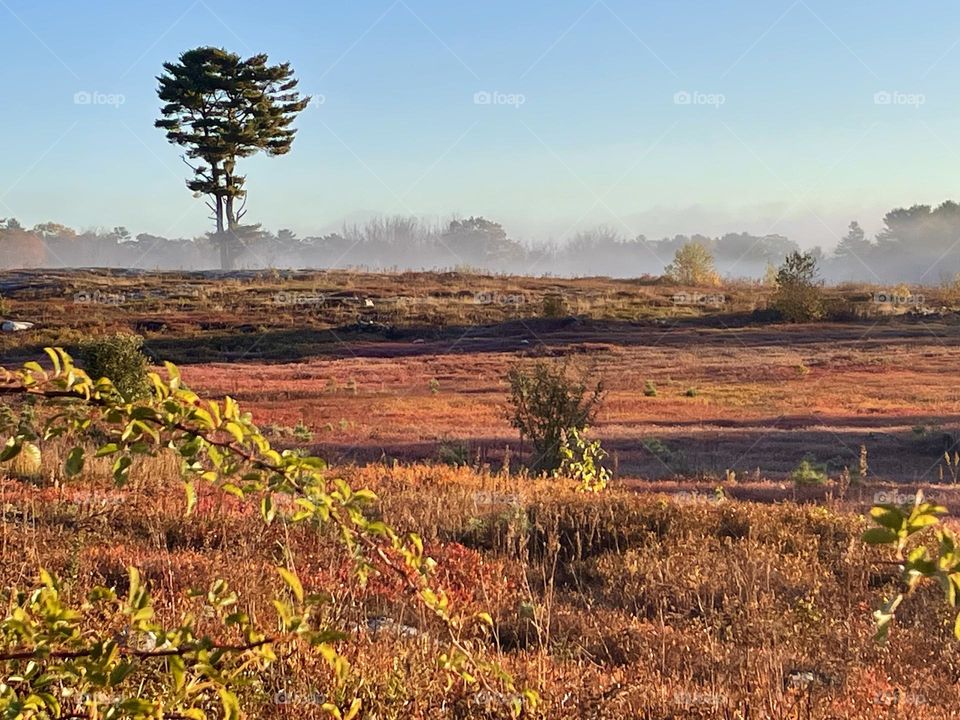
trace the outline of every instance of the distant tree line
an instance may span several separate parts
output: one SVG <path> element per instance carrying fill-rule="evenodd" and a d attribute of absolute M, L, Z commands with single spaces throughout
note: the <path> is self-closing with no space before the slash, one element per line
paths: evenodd
<path fill-rule="evenodd" d="M 362 225 L 345 226 L 339 232 L 301 238 L 287 229 L 275 233 L 260 230 L 237 250 L 231 264 L 238 268 L 474 269 L 486 271 L 536 274 L 633 276 L 665 274 L 679 249 L 694 243 L 709 251 L 720 277 L 763 277 L 799 247 L 783 235 L 731 233 L 718 237 L 695 235 L 650 240 L 642 236 L 627 238 L 606 227 L 580 232 L 567 243 L 527 244 L 511 238 L 499 223 L 480 217 L 453 220 L 445 224 L 431 224 L 412 217 L 376 218 Z M 960 204 L 949 201 L 937 207 L 921 206 L 894 210 L 886 214 L 882 230 L 870 240 L 856 221 L 832 252 L 812 249 L 824 279 L 834 281 L 855 280 L 880 283 L 901 281 L 936 284 L 960 273 Z M 214 269 L 222 267 L 223 245 L 211 234 L 193 238 L 168 238 L 142 233 L 134 236 L 124 227 L 78 231 L 50 221 L 27 229 L 14 219 L 0 219 L 0 267 L 130 267 L 148 269 Z"/>

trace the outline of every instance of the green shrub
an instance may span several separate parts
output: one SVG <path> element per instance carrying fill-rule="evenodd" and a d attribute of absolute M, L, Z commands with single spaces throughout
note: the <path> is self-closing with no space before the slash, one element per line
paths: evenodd
<path fill-rule="evenodd" d="M 304 422 L 301 418 L 292 429 L 292 433 L 293 437 L 302 442 L 312 442 L 313 438 L 313 431 Z"/>
<path fill-rule="evenodd" d="M 466 467 L 470 465 L 470 450 L 468 446 L 459 442 L 445 440 L 440 443 L 437 448 L 437 459 L 440 463 L 454 467 Z"/>
<path fill-rule="evenodd" d="M 822 295 L 821 283 L 818 279 L 818 271 L 816 257 L 811 253 L 795 252 L 787 256 L 777 273 L 776 280 L 776 291 L 772 299 L 772 305 L 784 321 L 791 322 L 808 322 L 821 319 L 824 315 L 824 301 Z"/>
<path fill-rule="evenodd" d="M 646 380 L 644 390 L 643 392 L 646 397 L 657 397 L 657 389 L 655 383 L 650 380 Z"/>
<path fill-rule="evenodd" d="M 89 341 L 81 345 L 78 351 L 78 359 L 80 364 L 92 378 L 98 379 L 106 377 L 111 379 L 118 392 L 127 400 L 141 399 L 150 393 L 150 383 L 148 378 L 149 366 L 148 357 L 142 352 L 143 338 L 136 334 L 116 333 Z"/>
<path fill-rule="evenodd" d="M 813 458 L 808 456 L 803 459 L 791 473 L 791 478 L 797 485 L 820 485 L 825 484 L 828 480 L 826 472 L 826 468 L 824 465 L 815 463 Z"/>
<path fill-rule="evenodd" d="M 586 376 L 574 377 L 566 364 L 558 365 L 539 360 L 529 371 L 519 367 L 510 368 L 507 378 L 510 388 L 510 406 L 507 417 L 513 427 L 519 430 L 522 438 L 529 438 L 534 446 L 533 470 L 554 472 L 562 463 L 561 447 L 564 433 L 574 430 L 581 432 L 593 419 L 603 395 L 602 381 L 589 388 Z"/>

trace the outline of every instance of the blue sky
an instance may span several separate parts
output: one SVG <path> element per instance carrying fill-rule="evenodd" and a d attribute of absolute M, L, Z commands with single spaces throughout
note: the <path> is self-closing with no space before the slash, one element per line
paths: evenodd
<path fill-rule="evenodd" d="M 722 2 L 595 0 L 490 0 L 481 3 L 432 0 L 357 0 L 350 2 L 215 0 L 126 1 L 0 0 L 3 163 L 0 167 L 0 217 L 14 215 L 29 225 L 52 219 L 78 228 L 125 225 L 135 232 L 188 236 L 207 230 L 206 210 L 184 189 L 179 153 L 152 125 L 159 109 L 154 87 L 162 62 L 195 45 L 215 45 L 292 62 L 304 91 L 320 97 L 298 120 L 299 134 L 289 157 L 247 160 L 250 218 L 306 235 L 374 214 L 412 214 L 435 220 L 478 213 L 500 221 L 520 239 L 564 238 L 579 229 L 603 223 L 626 235 L 732 231 L 783 232 L 805 245 L 832 245 L 853 218 L 875 231 L 886 208 L 960 197 L 960 152 L 957 148 L 960 47 L 960 10 L 955 3 L 799 0 Z"/>

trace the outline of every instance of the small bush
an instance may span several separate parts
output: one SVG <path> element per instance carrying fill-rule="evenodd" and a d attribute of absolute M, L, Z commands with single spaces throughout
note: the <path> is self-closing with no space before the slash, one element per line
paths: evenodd
<path fill-rule="evenodd" d="M 688 286 L 718 286 L 721 282 L 715 268 L 714 259 L 707 247 L 698 242 L 688 242 L 676 251 L 673 262 L 665 267 L 665 276 L 675 283 Z"/>
<path fill-rule="evenodd" d="M 818 271 L 816 257 L 811 253 L 794 252 L 788 256 L 778 270 L 776 278 L 776 288 L 771 304 L 778 312 L 783 320 L 790 322 L 808 322 L 821 319 L 824 314 L 824 303 L 822 295 L 821 283 L 818 279 Z"/>
<path fill-rule="evenodd" d="M 529 371 L 517 366 L 511 369 L 507 377 L 510 387 L 510 406 L 507 418 L 522 436 L 531 439 L 535 453 L 532 466 L 535 471 L 554 472 L 562 463 L 561 444 L 565 433 L 574 430 L 581 432 L 593 419 L 603 395 L 602 381 L 590 387 L 585 376 L 573 377 L 566 364 L 556 365 L 540 360 Z"/>
<path fill-rule="evenodd" d="M 437 460 L 441 463 L 453 467 L 467 467 L 470 463 L 470 451 L 468 446 L 462 443 L 450 441 L 442 441 L 437 448 Z"/>
<path fill-rule="evenodd" d="M 685 391 L 684 395 L 687 397 L 696 397 L 700 394 L 696 387 L 690 387 Z"/>
<path fill-rule="evenodd" d="M 644 390 L 643 392 L 646 397 L 656 397 L 658 393 L 655 383 L 650 380 L 646 380 Z"/>
<path fill-rule="evenodd" d="M 143 338 L 136 334 L 116 333 L 104 337 L 89 341 L 81 345 L 78 351 L 78 359 L 80 364 L 92 378 L 98 379 L 106 377 L 110 379 L 119 393 L 127 400 L 134 400 L 145 397 L 151 391 L 148 377 L 149 367 L 148 357 L 142 352 Z"/>
<path fill-rule="evenodd" d="M 312 442 L 313 438 L 313 431 L 304 423 L 303 419 L 300 419 L 297 424 L 293 427 L 292 432 L 293 437 L 302 442 Z"/>
<path fill-rule="evenodd" d="M 558 294 L 550 294 L 543 297 L 542 308 L 543 317 L 554 319 L 564 317 L 568 314 L 568 309 L 565 301 L 562 295 Z"/>
<path fill-rule="evenodd" d="M 825 484 L 828 480 L 825 466 L 820 464 L 816 464 L 812 457 L 807 456 L 803 459 L 795 469 L 791 472 L 791 478 L 797 485 L 820 485 Z"/>

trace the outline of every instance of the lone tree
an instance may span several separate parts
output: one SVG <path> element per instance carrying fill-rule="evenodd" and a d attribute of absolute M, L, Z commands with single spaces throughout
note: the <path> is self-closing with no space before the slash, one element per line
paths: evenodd
<path fill-rule="evenodd" d="M 193 177 L 187 181 L 187 187 L 198 196 L 206 195 L 216 224 L 213 240 L 219 245 L 222 269 L 232 269 L 239 249 L 245 238 L 259 235 L 259 225 L 240 225 L 245 213 L 245 176 L 236 173 L 237 160 L 263 151 L 272 157 L 289 153 L 296 131 L 291 126 L 297 115 L 309 105 L 310 97 L 302 97 L 296 89 L 298 83 L 289 64 L 269 65 L 267 55 L 259 54 L 246 59 L 220 48 L 201 47 L 183 52 L 177 62 L 164 63 L 164 73 L 158 77 L 158 96 L 165 104 L 155 126 L 166 131 L 168 141 L 186 148 L 184 162 L 193 170 Z"/>

